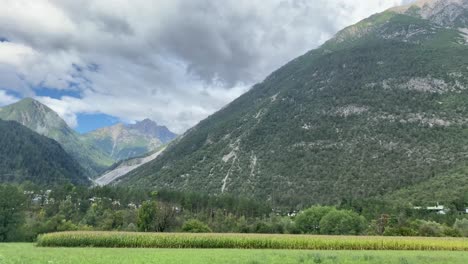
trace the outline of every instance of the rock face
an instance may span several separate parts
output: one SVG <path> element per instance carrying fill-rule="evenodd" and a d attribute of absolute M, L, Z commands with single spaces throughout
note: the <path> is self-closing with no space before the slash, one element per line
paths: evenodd
<path fill-rule="evenodd" d="M 155 150 L 174 139 L 176 135 L 163 126 L 158 126 L 155 122 L 148 119 L 130 125 L 118 124 L 108 127 L 102 128 L 84 135 L 85 140 L 95 146 L 114 159 L 118 161 L 140 156 Z"/>
<path fill-rule="evenodd" d="M 434 23 L 441 26 L 460 27 L 467 27 L 468 23 L 467 13 L 468 7 L 468 2 L 464 0 L 421 0 L 417 1 L 413 4 L 402 7 L 391 9 L 394 11 L 404 14 L 421 17 L 421 18 L 429 20 Z"/>
<path fill-rule="evenodd" d="M 128 126 L 131 129 L 133 129 L 144 135 L 151 137 L 156 138 L 164 144 L 166 144 L 173 140 L 177 137 L 177 134 L 176 134 L 172 132 L 166 127 L 157 125 L 157 123 L 149 119 L 144 120 Z"/>
<path fill-rule="evenodd" d="M 12 121 L 0 121 L 0 183 L 20 183 L 27 181 L 46 186 L 69 183 L 84 185 L 89 185 L 90 182 L 86 176 L 82 167 L 70 156 L 69 156 L 57 142 L 44 136 L 40 135 L 16 122 Z"/>
<path fill-rule="evenodd" d="M 415 5 L 397 8 L 375 15 L 343 30 L 319 48 L 311 51 L 292 61 L 272 74 L 245 94 L 221 110 L 200 123 L 171 144 L 161 156 L 121 178 L 121 184 L 132 186 L 150 186 L 213 193 L 229 193 L 269 200 L 275 205 L 298 206 L 314 203 L 336 204 L 343 200 L 378 197 L 411 188 L 424 192 L 423 185 L 445 179 L 438 191 L 457 190 L 452 197 L 468 192 L 468 177 L 459 177 L 459 173 L 451 174 L 456 169 L 465 168 L 468 157 L 468 49 L 464 28 L 467 20 L 467 0 L 420 1 Z M 450 180 L 456 174 L 456 189 Z"/>
<path fill-rule="evenodd" d="M 74 158 L 79 162 L 89 176 L 95 176 L 104 170 L 113 163 L 112 159 L 93 146 L 83 141 L 78 133 L 73 130 L 52 110 L 38 101 L 30 98 L 26 98 L 14 104 L 0 108 L 0 119 L 15 121 L 29 128 L 38 133 L 54 140 L 61 144 L 64 149 Z"/>

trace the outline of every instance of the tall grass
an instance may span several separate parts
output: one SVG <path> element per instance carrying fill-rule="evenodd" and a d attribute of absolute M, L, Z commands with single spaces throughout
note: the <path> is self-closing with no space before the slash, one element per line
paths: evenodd
<path fill-rule="evenodd" d="M 99 247 L 122 248 L 228 248 L 251 249 L 291 249 L 324 250 L 435 250 L 468 251 L 468 238 L 432 238 L 410 237 L 367 237 L 345 236 L 317 236 L 295 235 L 271 235 L 249 234 L 192 234 L 170 233 L 138 233 L 116 232 L 79 232 L 66 232 L 45 234 L 38 237 L 37 245 L 45 247 Z"/>

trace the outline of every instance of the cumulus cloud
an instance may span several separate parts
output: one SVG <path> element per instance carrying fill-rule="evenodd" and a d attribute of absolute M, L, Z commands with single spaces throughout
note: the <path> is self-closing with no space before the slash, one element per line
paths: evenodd
<path fill-rule="evenodd" d="M 2 106 L 10 104 L 15 102 L 20 99 L 16 97 L 8 94 L 7 93 L 5 90 L 0 90 L 0 106 Z"/>
<path fill-rule="evenodd" d="M 129 122 L 149 117 L 180 133 L 231 101 L 286 62 L 321 44 L 340 29 L 372 14 L 409 1 L 401 0 L 268 0 L 160 0 L 156 1 L 140 0 L 127 1 L 123 0 L 0 0 L 0 39 L 9 40 L 0 42 L 0 88 L 11 90 L 25 96 L 34 96 L 36 88 L 41 87 L 66 91 L 73 90 L 79 97 L 64 96 L 58 99 L 43 97 L 38 98 L 55 110 L 72 126 L 76 126 L 76 113 L 105 113 Z M 7 94 L 0 91 L 0 102 Z"/>

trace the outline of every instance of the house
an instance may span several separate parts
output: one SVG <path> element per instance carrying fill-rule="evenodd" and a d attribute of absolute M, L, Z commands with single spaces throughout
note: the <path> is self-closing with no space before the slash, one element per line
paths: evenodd
<path fill-rule="evenodd" d="M 441 215 L 445 215 L 448 211 L 449 210 L 445 208 L 445 206 L 437 204 L 437 206 L 427 207 L 426 210 L 429 211 L 434 212 Z"/>
<path fill-rule="evenodd" d="M 297 216 L 297 212 L 295 211 L 291 212 L 290 211 L 287 215 L 287 216 L 292 217 L 296 217 Z"/>

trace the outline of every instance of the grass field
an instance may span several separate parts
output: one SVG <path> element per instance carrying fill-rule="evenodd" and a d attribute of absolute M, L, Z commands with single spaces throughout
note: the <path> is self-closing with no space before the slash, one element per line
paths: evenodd
<path fill-rule="evenodd" d="M 344 236 L 317 236 L 295 235 L 271 235 L 249 234 L 198 234 L 164 233 L 136 233 L 114 232 L 65 232 L 41 235 L 38 239 L 38 245 L 48 247 L 82 247 L 137 248 L 217 248 L 258 249 L 284 249 L 317 250 L 427 250 L 468 251 L 468 238 L 435 238 L 413 237 L 386 237 Z"/>
<path fill-rule="evenodd" d="M 37 247 L 30 243 L 15 243 L 11 244 L 0 244 L 0 264 L 120 264 L 138 264 L 142 263 L 175 264 L 183 263 L 196 264 L 236 263 L 243 264 L 309 263 L 352 264 L 358 263 L 379 264 L 466 264 L 468 259 L 468 252 L 432 251 L 320 251 L 276 250 L 252 250 L 230 249 L 148 249 L 98 248 L 51 248 Z"/>

